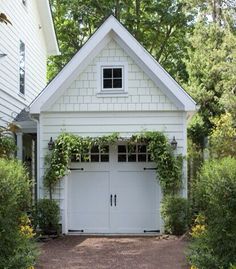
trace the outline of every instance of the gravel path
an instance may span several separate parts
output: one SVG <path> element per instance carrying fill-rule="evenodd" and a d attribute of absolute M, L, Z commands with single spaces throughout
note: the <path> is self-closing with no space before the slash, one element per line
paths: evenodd
<path fill-rule="evenodd" d="M 41 244 L 41 255 L 38 264 L 37 269 L 60 269 L 64 268 L 73 269 L 133 269 L 188 269 L 188 267 L 184 256 L 184 252 L 186 245 L 186 241 L 180 238 L 171 237 L 168 239 L 160 239 L 157 237 L 95 237 L 73 236 L 67 236 L 62 238 L 57 239 Z"/>

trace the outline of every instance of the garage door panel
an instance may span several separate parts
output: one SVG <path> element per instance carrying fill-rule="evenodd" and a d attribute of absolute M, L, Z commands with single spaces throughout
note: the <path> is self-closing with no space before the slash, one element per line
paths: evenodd
<path fill-rule="evenodd" d="M 160 222 L 160 221 L 157 214 L 159 213 L 158 211 L 154 211 L 150 212 L 146 210 L 145 211 L 133 212 L 135 211 L 118 212 L 120 211 L 112 212 L 112 217 L 115 221 L 114 225 L 115 229 L 114 228 L 115 232 L 120 233 L 143 233 L 145 229 L 146 230 L 157 230 L 159 226 Z"/>
<path fill-rule="evenodd" d="M 155 171 L 120 171 L 120 169 L 112 179 L 111 177 L 111 187 L 112 191 L 116 196 L 116 204 L 111 210 L 111 223 L 114 228 L 114 231 L 119 232 L 143 232 L 143 230 L 156 230 L 160 227 L 157 213 L 159 209 L 158 190 L 158 184 L 155 178 Z"/>
<path fill-rule="evenodd" d="M 69 224 L 70 222 L 69 230 L 75 231 L 82 230 L 87 233 L 92 232 L 109 232 L 109 219 L 107 213 L 108 212 L 96 212 L 95 214 L 91 213 L 92 214 L 87 213 L 77 212 L 72 212 L 69 216 Z"/>
<path fill-rule="evenodd" d="M 109 172 L 92 171 L 94 172 L 72 172 L 69 179 L 69 184 L 68 193 L 70 194 L 68 198 L 68 226 L 70 230 L 83 230 L 88 232 L 88 230 L 93 231 L 101 230 L 103 231 L 109 229 Z"/>
<path fill-rule="evenodd" d="M 123 208 L 127 210 L 145 210 L 149 209 L 156 210 L 158 201 L 158 184 L 156 180 L 153 172 L 140 172 L 138 171 L 134 172 L 130 171 L 130 172 L 125 171 L 123 172 L 119 171 L 115 180 L 112 180 L 112 187 L 113 191 L 117 196 L 117 204 Z"/>

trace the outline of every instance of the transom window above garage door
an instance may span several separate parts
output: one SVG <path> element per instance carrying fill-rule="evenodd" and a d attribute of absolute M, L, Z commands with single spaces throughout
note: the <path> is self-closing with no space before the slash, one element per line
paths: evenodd
<path fill-rule="evenodd" d="M 91 148 L 86 152 L 83 154 L 78 154 L 74 153 L 71 159 L 72 162 L 109 162 L 109 145 L 101 146 L 96 145 Z"/>
<path fill-rule="evenodd" d="M 126 144 L 124 145 L 118 145 L 118 162 L 151 162 L 151 157 L 149 153 L 147 151 L 147 145 L 143 144 Z"/>

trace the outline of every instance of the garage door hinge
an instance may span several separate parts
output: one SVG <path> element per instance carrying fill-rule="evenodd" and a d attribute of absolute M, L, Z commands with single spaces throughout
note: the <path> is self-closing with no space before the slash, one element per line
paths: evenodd
<path fill-rule="evenodd" d="M 144 233 L 160 233 L 160 230 L 144 230 Z"/>
<path fill-rule="evenodd" d="M 83 233 L 85 231 L 83 230 L 68 230 L 68 232 L 73 232 L 78 233 L 79 232 Z"/>

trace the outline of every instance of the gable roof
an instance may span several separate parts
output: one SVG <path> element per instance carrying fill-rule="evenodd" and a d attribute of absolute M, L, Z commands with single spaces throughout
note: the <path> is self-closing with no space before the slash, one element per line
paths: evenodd
<path fill-rule="evenodd" d="M 75 55 L 65 67 L 61 71 L 46 87 L 32 103 L 30 107 L 30 114 L 38 114 L 42 111 L 47 111 L 52 104 L 61 94 L 84 69 L 87 65 L 106 45 L 113 38 L 133 59 L 147 74 L 158 86 L 176 106 L 179 110 L 188 111 L 196 111 L 196 103 L 183 89 L 164 69 L 142 46 L 126 29 L 112 14 L 98 29 L 85 44 Z"/>
<path fill-rule="evenodd" d="M 56 35 L 53 21 L 50 7 L 49 2 L 48 0 L 37 0 L 37 6 L 39 11 L 39 15 L 41 19 L 42 26 L 45 36 L 46 41 L 47 53 L 49 55 L 58 55 L 60 54 Z"/>

